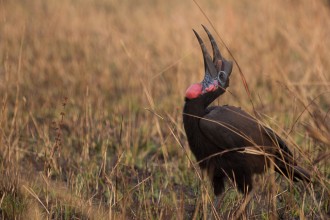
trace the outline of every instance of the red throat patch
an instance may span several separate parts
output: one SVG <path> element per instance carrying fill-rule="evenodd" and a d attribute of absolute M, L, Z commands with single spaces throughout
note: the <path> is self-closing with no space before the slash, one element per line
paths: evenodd
<path fill-rule="evenodd" d="M 202 85 L 200 83 L 196 83 L 194 84 L 193 84 L 187 89 L 186 94 L 186 98 L 191 99 L 192 99 L 196 98 L 202 94 Z"/>

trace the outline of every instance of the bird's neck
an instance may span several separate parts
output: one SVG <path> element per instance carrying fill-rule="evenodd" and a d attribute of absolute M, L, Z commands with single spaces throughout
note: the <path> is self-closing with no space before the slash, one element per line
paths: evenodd
<path fill-rule="evenodd" d="M 203 118 L 207 112 L 206 108 L 218 97 L 225 91 L 219 89 L 217 91 L 211 92 L 206 93 L 194 99 L 186 99 L 183 111 L 183 121 L 185 130 L 189 141 L 197 138 L 198 139 L 195 134 L 200 134 L 199 122 L 201 118 Z"/>
<path fill-rule="evenodd" d="M 206 108 L 207 106 L 203 105 L 205 104 L 197 100 L 186 100 L 184 107 L 183 112 L 184 119 L 198 120 L 205 115 Z"/>
<path fill-rule="evenodd" d="M 206 111 L 206 107 L 201 103 L 197 100 L 187 100 L 185 103 L 183 111 L 183 121 L 188 140 L 189 140 L 193 139 L 199 129 L 199 122 L 201 118 L 205 115 Z"/>
<path fill-rule="evenodd" d="M 205 105 L 202 104 L 204 103 L 198 103 L 198 100 L 187 100 L 185 103 L 183 111 L 183 120 L 184 128 L 186 133 L 189 146 L 195 156 L 197 161 L 202 161 L 206 156 L 202 146 L 205 144 L 205 138 L 202 133 L 200 129 L 199 124 L 200 121 L 205 115 L 207 113 Z M 205 168 L 206 164 L 205 160 L 204 162 L 199 163 L 200 166 Z"/>

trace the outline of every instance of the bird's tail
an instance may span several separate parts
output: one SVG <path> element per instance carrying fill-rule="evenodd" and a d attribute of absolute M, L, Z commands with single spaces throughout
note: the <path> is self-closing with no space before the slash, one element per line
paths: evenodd
<path fill-rule="evenodd" d="M 302 180 L 303 181 L 307 182 L 311 182 L 311 177 L 310 173 L 303 168 L 299 166 L 294 166 L 293 169 L 294 169 L 293 173 L 294 181 Z"/>
<path fill-rule="evenodd" d="M 310 182 L 311 180 L 311 176 L 309 172 L 303 168 L 297 165 L 295 161 L 291 152 L 286 144 L 276 133 L 269 129 L 267 131 L 269 136 L 273 139 L 276 140 L 277 143 L 280 148 L 280 153 L 276 156 L 278 156 L 277 161 L 282 174 L 291 179 L 294 181 L 303 180 L 301 181 Z"/>
<path fill-rule="evenodd" d="M 311 177 L 310 173 L 303 168 L 299 166 L 296 165 L 292 166 L 286 165 L 285 167 L 282 163 L 282 166 L 276 168 L 277 172 L 296 182 L 300 180 L 308 183 L 311 182 Z"/>

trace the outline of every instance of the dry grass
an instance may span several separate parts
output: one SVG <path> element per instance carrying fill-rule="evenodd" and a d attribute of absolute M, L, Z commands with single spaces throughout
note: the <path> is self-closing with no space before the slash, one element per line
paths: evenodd
<path fill-rule="evenodd" d="M 0 218 L 5 219 L 189 219 L 205 218 L 213 193 L 206 181 L 200 178 L 187 144 L 183 130 L 181 116 L 184 92 L 189 84 L 202 80 L 203 68 L 200 48 L 190 28 L 201 30 L 200 23 L 211 26 L 193 1 L 107 1 L 103 0 L 57 1 L 32 0 L 28 2 L 16 0 L 1 0 L 0 8 L 0 177 Z M 257 190 L 250 195 L 250 202 L 246 205 L 230 183 L 221 201 L 218 218 L 230 218 L 242 212 L 242 218 L 255 219 L 279 218 L 284 219 L 329 219 L 329 202 L 330 91 L 330 10 L 328 1 L 259 1 L 208 1 L 199 3 L 237 60 L 247 80 L 254 105 L 262 121 L 287 139 L 298 160 L 313 173 L 314 184 L 305 187 L 302 183 L 291 185 L 284 178 L 268 174 L 256 177 Z M 249 112 L 253 112 L 252 106 L 236 67 L 234 67 L 229 90 L 217 103 L 240 106 Z M 224 55 L 229 57 L 221 44 Z"/>

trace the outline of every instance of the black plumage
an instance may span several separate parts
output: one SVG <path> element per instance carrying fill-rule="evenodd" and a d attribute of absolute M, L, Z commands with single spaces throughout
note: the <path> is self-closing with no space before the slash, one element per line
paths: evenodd
<path fill-rule="evenodd" d="M 213 61 L 210 57 L 202 40 L 196 32 L 194 31 L 202 49 L 205 68 L 205 75 L 203 81 L 189 87 L 186 93 L 185 102 L 183 113 L 183 122 L 190 148 L 197 160 L 201 169 L 207 170 L 208 175 L 213 185 L 215 195 L 219 195 L 224 189 L 224 182 L 227 177 L 235 181 L 238 188 L 241 192 L 246 193 L 252 189 L 252 176 L 263 172 L 268 168 L 273 160 L 274 166 L 276 171 L 289 178 L 295 180 L 304 180 L 309 181 L 309 173 L 297 165 L 287 145 L 275 132 L 259 123 L 256 119 L 238 107 L 230 106 L 209 106 L 215 99 L 224 93 L 229 84 L 229 79 L 232 68 L 232 63 L 223 58 L 214 39 L 207 29 L 203 26 L 211 42 L 213 50 Z"/>

